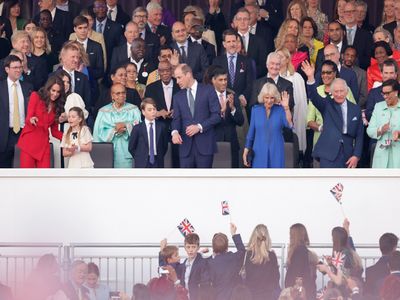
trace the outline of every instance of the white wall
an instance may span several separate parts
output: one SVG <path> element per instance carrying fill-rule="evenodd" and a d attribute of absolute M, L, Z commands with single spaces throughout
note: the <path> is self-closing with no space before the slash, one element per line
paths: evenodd
<path fill-rule="evenodd" d="M 222 217 L 220 203 L 223 199 L 229 201 L 233 218 L 246 242 L 255 224 L 264 223 L 268 226 L 273 243 L 288 243 L 288 230 L 291 224 L 298 222 L 305 223 L 312 243 L 330 243 L 330 229 L 342 223 L 343 217 L 339 206 L 329 191 L 338 181 L 344 184 L 343 207 L 351 223 L 351 231 L 356 243 L 376 243 L 383 232 L 390 231 L 398 234 L 400 226 L 399 210 L 400 171 L 356 170 L 158 170 L 134 170 L 89 170 L 85 172 L 78 170 L 0 170 L 0 241 L 5 242 L 120 242 L 128 243 L 141 242 L 156 243 L 168 234 L 170 242 L 181 242 L 182 238 L 176 227 L 185 216 L 191 221 L 203 242 L 210 242 L 213 234 L 219 231 L 228 233 L 229 217 Z"/>

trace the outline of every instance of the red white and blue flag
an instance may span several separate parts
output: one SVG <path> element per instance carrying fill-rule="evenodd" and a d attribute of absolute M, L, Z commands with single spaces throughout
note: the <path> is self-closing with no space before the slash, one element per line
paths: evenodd
<path fill-rule="evenodd" d="M 186 217 L 177 227 L 178 229 L 184 237 L 187 235 L 195 232 L 195 230 L 193 226 Z"/>
<path fill-rule="evenodd" d="M 222 214 L 223 216 L 228 215 L 230 215 L 229 206 L 228 201 L 223 201 L 221 202 Z"/>
<path fill-rule="evenodd" d="M 338 203 L 342 204 L 341 201 L 342 196 L 343 192 L 343 185 L 340 183 L 339 183 L 335 185 L 330 191 L 335 198 Z"/>
<path fill-rule="evenodd" d="M 342 269 L 342 268 L 344 265 L 346 255 L 343 253 L 339 251 L 334 251 L 334 256 L 332 258 L 332 263 L 336 268 L 337 269 Z"/>

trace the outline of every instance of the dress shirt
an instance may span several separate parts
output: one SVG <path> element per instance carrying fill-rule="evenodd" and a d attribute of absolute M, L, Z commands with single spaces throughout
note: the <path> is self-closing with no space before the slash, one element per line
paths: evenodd
<path fill-rule="evenodd" d="M 70 71 L 69 71 L 63 67 L 63 70 L 67 72 L 70 75 L 71 79 L 71 92 L 75 92 L 75 81 L 74 70 Z"/>
<path fill-rule="evenodd" d="M 185 262 L 185 275 L 184 273 L 185 286 L 188 290 L 189 286 L 189 282 L 191 271 L 191 269 L 196 258 L 192 261 L 191 262 L 188 258 Z"/>
<path fill-rule="evenodd" d="M 182 44 L 177 42 L 178 50 L 179 48 L 179 52 L 182 56 L 181 48 L 183 45 L 186 53 L 187 59 L 188 57 L 188 41 L 186 41 L 186 42 Z"/>
<path fill-rule="evenodd" d="M 127 41 L 127 57 L 130 58 L 131 58 L 131 52 L 132 54 L 131 49 L 131 43 L 130 45 Z"/>
<path fill-rule="evenodd" d="M 146 30 L 144 29 L 140 32 L 139 33 L 139 37 L 143 39 L 144 40 L 145 40 L 146 32 Z"/>
<path fill-rule="evenodd" d="M 82 43 L 82 47 L 83 46 L 85 51 L 87 51 L 87 45 L 88 39 L 87 37 L 84 41 L 80 41 L 78 38 L 77 40 L 81 45 Z"/>
<path fill-rule="evenodd" d="M 68 8 L 69 1 L 64 2 L 66 3 L 56 5 L 57 8 L 61 10 L 66 11 L 68 12 L 69 10 L 69 6 Z"/>
<path fill-rule="evenodd" d="M 99 22 L 96 18 L 96 32 L 98 29 L 98 27 L 100 23 L 102 24 L 102 32 L 100 33 L 104 33 L 104 31 L 106 24 L 107 18 L 104 19 L 104 20 L 100 22 L 100 20 Z"/>
<path fill-rule="evenodd" d="M 216 90 L 217 96 L 218 94 L 218 98 L 220 101 L 221 97 L 221 94 L 223 98 L 222 98 L 226 104 L 228 106 L 229 106 L 227 99 L 226 89 L 224 92 L 220 92 Z M 234 110 L 230 110 L 232 111 L 230 112 L 233 117 L 236 111 L 236 108 L 232 109 Z"/>
<path fill-rule="evenodd" d="M 331 42 L 331 44 L 336 46 L 340 54 L 342 49 L 343 43 L 343 41 L 339 42 L 341 43 L 335 44 Z"/>
<path fill-rule="evenodd" d="M 347 112 L 348 108 L 347 104 L 347 100 L 345 100 L 341 105 L 340 103 L 341 113 L 342 111 L 343 125 L 343 134 L 347 134 Z"/>
<path fill-rule="evenodd" d="M 202 45 L 202 39 L 201 38 L 197 40 L 191 36 L 190 37 L 191 41 L 195 43 L 199 43 L 197 44 Z"/>
<path fill-rule="evenodd" d="M 357 28 L 357 25 L 352 26 L 354 27 L 350 27 L 346 26 L 346 32 L 348 35 L 350 29 L 351 31 L 351 37 L 349 36 L 347 36 L 348 43 L 349 45 L 353 45 L 354 44 L 354 40 Z"/>
<path fill-rule="evenodd" d="M 244 34 L 243 34 L 239 32 L 239 34 L 242 38 L 244 41 L 244 46 L 247 53 L 248 49 L 249 41 L 250 34 L 249 36 L 249 31 L 247 32 Z"/>
<path fill-rule="evenodd" d="M 54 7 L 53 10 L 51 10 L 52 21 L 54 21 L 56 11 L 56 7 Z"/>
<path fill-rule="evenodd" d="M 140 61 L 136 62 L 131 56 L 130 61 L 135 64 L 137 68 L 137 72 L 139 73 L 141 66 L 144 61 L 144 59 L 143 57 Z"/>
<path fill-rule="evenodd" d="M 1 3 L 0 4 L 0 16 L 2 16 L 3 6 L 4 6 L 4 2 L 3 2 Z"/>
<path fill-rule="evenodd" d="M 154 151 L 154 155 L 157 155 L 156 138 L 156 120 L 150 121 L 147 119 L 145 119 L 145 121 L 147 133 L 148 140 L 149 144 L 148 143 L 149 149 L 149 156 L 150 154 L 150 123 L 152 123 L 153 133 L 153 139 Z"/>
<path fill-rule="evenodd" d="M 250 33 L 254 34 L 255 35 L 256 34 L 257 26 L 257 21 L 254 25 L 250 26 Z"/>
<path fill-rule="evenodd" d="M 108 15 L 110 10 L 112 10 L 111 15 L 111 20 L 114 21 L 116 20 L 117 12 L 118 12 L 117 10 L 117 6 L 116 6 L 112 8 L 111 7 L 107 5 L 107 17 Z"/>
<path fill-rule="evenodd" d="M 167 110 L 170 111 L 171 109 L 172 100 L 173 90 L 173 80 L 169 80 L 171 81 L 166 85 L 162 82 L 163 91 L 164 95 L 165 102 L 167 107 Z"/>
<path fill-rule="evenodd" d="M 25 115 L 24 102 L 24 98 L 19 80 L 16 81 L 16 86 L 18 98 L 18 106 L 20 118 L 20 126 L 21 130 L 24 127 L 25 123 Z M 13 87 L 14 82 L 9 79 L 11 78 L 7 78 L 8 91 L 9 103 L 9 127 L 13 129 L 13 122 L 14 102 L 14 85 Z"/>
<path fill-rule="evenodd" d="M 268 72 L 267 77 L 267 78 L 271 78 L 274 82 L 277 86 L 277 84 L 279 79 L 279 75 L 278 74 L 275 78 L 271 77 L 271 76 Z"/>

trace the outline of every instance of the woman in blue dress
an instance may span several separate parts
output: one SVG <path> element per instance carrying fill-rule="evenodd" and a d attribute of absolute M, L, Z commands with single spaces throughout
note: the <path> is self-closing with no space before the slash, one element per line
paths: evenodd
<path fill-rule="evenodd" d="M 266 83 L 261 90 L 258 99 L 259 105 L 255 105 L 252 109 L 251 116 L 251 121 L 246 140 L 246 143 L 243 155 L 243 162 L 246 167 L 261 168 L 285 168 L 284 153 L 284 140 L 282 130 L 285 127 L 292 128 L 292 116 L 289 107 L 289 96 L 286 91 L 280 94 L 276 86 L 271 83 Z M 252 162 L 248 160 L 250 149 L 254 150 Z"/>

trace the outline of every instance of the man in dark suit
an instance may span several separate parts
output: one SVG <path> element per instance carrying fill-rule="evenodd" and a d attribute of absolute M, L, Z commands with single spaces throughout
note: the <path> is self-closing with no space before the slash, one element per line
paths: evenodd
<path fill-rule="evenodd" d="M 369 299 L 379 299 L 379 293 L 384 280 L 386 276 L 390 274 L 389 266 L 388 265 L 390 257 L 396 249 L 398 242 L 398 238 L 395 234 L 391 233 L 384 233 L 379 240 L 379 245 L 382 255 L 376 263 L 366 269 L 366 279 L 364 289 L 364 295 L 369 296 L 368 300 Z"/>
<path fill-rule="evenodd" d="M 358 64 L 361 68 L 365 70 L 369 67 L 370 63 L 371 55 L 371 50 L 373 43 L 373 41 L 371 33 L 364 29 L 357 26 L 356 10 L 356 6 L 354 2 L 348 2 L 345 6 L 345 13 L 344 17 L 346 24 L 346 36 L 348 44 L 353 46 L 356 48 L 358 55 Z"/>
<path fill-rule="evenodd" d="M 68 40 L 70 35 L 73 31 L 72 21 L 72 17 L 70 13 L 57 8 L 56 5 L 56 0 L 42 0 L 38 2 L 38 3 L 41 12 L 46 9 L 50 11 L 52 16 L 52 20 L 53 26 L 56 31 L 60 33 L 64 41 Z M 35 21 L 39 24 L 39 14 L 35 16 Z"/>
<path fill-rule="evenodd" d="M 239 152 L 240 148 L 236 128 L 238 126 L 242 126 L 244 122 L 244 117 L 241 109 L 240 102 L 238 98 L 233 91 L 227 90 L 228 82 L 228 72 L 221 67 L 219 67 L 214 69 L 211 75 L 213 85 L 219 100 L 221 108 L 221 115 L 222 121 L 215 128 L 217 143 L 218 141 L 225 142 L 230 142 L 231 146 L 231 164 L 232 168 L 239 168 Z"/>
<path fill-rule="evenodd" d="M 11 168 L 14 155 L 14 149 L 22 129 L 24 127 L 29 97 L 33 87 L 29 82 L 19 80 L 21 76 L 23 67 L 22 62 L 18 56 L 10 55 L 4 59 L 4 65 L 7 76 L 5 80 L 0 81 L 0 168 Z"/>
<path fill-rule="evenodd" d="M 215 58 L 213 65 L 219 65 L 227 72 L 228 76 L 228 88 L 234 91 L 237 97 L 244 97 L 245 101 L 249 101 L 251 96 L 251 89 L 253 82 L 255 78 L 250 61 L 244 56 L 237 52 L 237 43 L 238 33 L 231 29 L 227 29 L 223 34 L 223 46 L 225 50 L 226 54 L 221 55 Z"/>
<path fill-rule="evenodd" d="M 60 49 L 61 51 L 62 46 L 65 41 L 65 37 L 53 27 L 53 23 L 51 13 L 49 10 L 42 10 L 39 14 L 39 26 L 45 30 L 51 47 L 52 53 L 56 55 L 59 55 Z"/>
<path fill-rule="evenodd" d="M 341 54 L 343 54 L 345 49 L 347 45 L 347 42 L 344 36 L 344 31 L 342 25 L 336 21 L 334 21 L 329 23 L 328 28 L 328 33 L 330 44 L 332 44 L 336 46 Z M 316 62 L 316 70 L 320 72 L 322 64 L 326 59 L 324 55 L 324 48 L 323 48 L 318 51 Z"/>
<path fill-rule="evenodd" d="M 258 37 L 263 41 L 265 46 L 267 47 L 266 51 L 266 55 L 275 50 L 274 49 L 274 37 L 271 29 L 264 20 L 260 19 L 260 7 L 256 4 L 248 4 L 244 6 L 250 12 L 250 33 Z"/>
<path fill-rule="evenodd" d="M 205 29 L 203 25 L 202 26 L 203 21 L 199 18 L 197 17 L 193 17 L 191 21 L 191 28 L 189 32 L 189 36 L 188 39 L 189 43 L 197 43 L 202 46 L 207 56 L 209 65 L 213 63 L 214 58 L 216 57 L 216 53 L 215 46 L 208 42 L 203 39 L 202 40 L 202 35 Z"/>
<path fill-rule="evenodd" d="M 167 129 L 163 123 L 156 119 L 157 113 L 156 102 L 151 98 L 145 98 L 140 105 L 141 110 L 144 117 L 144 122 L 141 123 L 133 128 L 129 143 L 129 151 L 134 159 L 134 164 L 135 168 L 164 168 L 164 158 L 166 151 L 167 153 L 169 138 Z"/>
<path fill-rule="evenodd" d="M 127 61 L 127 60 L 131 58 L 131 48 L 133 40 L 139 37 L 139 32 L 138 25 L 132 21 L 131 21 L 126 24 L 124 33 L 125 41 L 119 46 L 113 49 L 112 56 L 109 69 L 112 71 L 113 70 L 118 66 Z"/>
<path fill-rule="evenodd" d="M 81 5 L 71 0 L 56 0 L 56 7 L 61 10 L 69 12 L 70 14 L 73 19 L 80 14 L 80 13 L 82 9 Z"/>
<path fill-rule="evenodd" d="M 340 62 L 340 55 L 339 51 L 335 45 L 329 44 L 331 45 L 327 45 L 324 49 L 324 55 L 326 59 L 326 60 L 330 60 L 334 62 L 337 66 L 339 71 L 339 77 L 343 79 L 347 82 L 347 84 L 351 90 L 356 101 L 357 102 L 358 102 L 359 96 L 359 92 L 357 78 L 356 73 L 351 69 L 343 67 L 342 66 Z M 322 81 L 320 72 L 319 71 L 316 75 L 317 82 L 318 86 Z"/>
<path fill-rule="evenodd" d="M 158 65 L 158 72 L 160 79 L 152 83 L 146 87 L 145 93 L 145 97 L 148 97 L 154 99 L 157 109 L 157 115 L 158 121 L 163 123 L 167 129 L 168 141 L 171 142 L 171 126 L 173 109 L 173 97 L 180 89 L 176 82 L 176 80 L 172 78 L 172 73 L 173 71 L 171 63 L 168 61 L 161 61 Z M 179 146 L 172 143 L 172 168 L 179 168 Z"/>
<path fill-rule="evenodd" d="M 191 67 L 185 64 L 180 64 L 175 70 L 175 77 L 179 86 L 182 90 L 174 96 L 174 109 L 172 125 L 172 143 L 180 145 L 179 149 L 180 159 L 180 166 L 184 168 L 211 168 L 214 154 L 217 150 L 214 128 L 221 120 L 219 103 L 215 91 L 211 86 L 199 83 L 194 79 Z"/>
<path fill-rule="evenodd" d="M 194 77 L 197 81 L 201 82 L 203 78 L 204 73 L 208 66 L 208 61 L 207 56 L 202 46 L 197 43 L 189 43 L 187 39 L 187 34 L 185 25 L 181 22 L 175 22 L 172 28 L 172 35 L 174 41 L 171 46 L 173 49 L 177 50 L 180 55 L 179 62 L 187 64 L 191 69 Z"/>
<path fill-rule="evenodd" d="M 147 80 L 150 73 L 154 71 L 156 67 L 153 62 L 154 61 L 149 61 L 146 57 L 145 53 L 146 55 L 145 41 L 141 38 L 137 38 L 133 40 L 131 48 L 131 57 L 129 61 L 135 64 L 137 68 L 137 79 L 139 83 L 146 85 Z"/>
<path fill-rule="evenodd" d="M 107 18 L 107 8 L 105 0 L 96 0 L 93 5 L 93 11 L 96 17 L 95 21 L 93 25 L 93 30 L 100 33 L 104 34 L 105 46 L 106 44 L 107 61 L 111 63 L 111 58 L 114 47 L 115 48 L 122 43 L 122 27 L 118 24 Z M 108 73 L 109 67 L 106 72 Z"/>
<path fill-rule="evenodd" d="M 77 260 L 72 263 L 69 280 L 64 284 L 63 290 L 68 299 L 73 300 L 82 300 L 89 299 L 89 289 L 84 286 L 85 281 L 87 276 L 88 268 L 87 264 L 81 260 Z"/>
<path fill-rule="evenodd" d="M 147 59 L 150 61 L 157 61 L 157 57 L 159 52 L 160 40 L 158 36 L 150 30 L 151 29 L 147 26 L 147 21 L 148 15 L 147 10 L 143 7 L 139 6 L 133 11 L 132 20 L 138 25 L 139 31 L 139 36 L 145 41 L 146 47 Z"/>
<path fill-rule="evenodd" d="M 12 41 L 11 39 L 13 49 L 20 52 L 22 54 L 23 66 L 23 74 L 24 81 L 31 83 L 33 85 L 33 89 L 37 91 L 43 86 L 46 81 L 48 73 L 46 61 L 42 58 L 31 55 L 31 41 L 30 37 L 28 33 L 24 31 L 18 31 L 13 34 Z M 6 79 L 7 75 L 4 68 L 0 67 L 0 80 Z M 1 60 L 0 65 L 1 66 Z"/>
<path fill-rule="evenodd" d="M 162 22 L 163 10 L 162 6 L 158 2 L 151 1 L 147 4 L 146 9 L 148 13 L 148 21 L 146 25 L 146 31 L 151 31 L 159 37 L 160 41 L 160 45 L 170 45 L 172 41 L 171 29 L 167 26 L 161 23 Z"/>
<path fill-rule="evenodd" d="M 262 39 L 250 33 L 250 14 L 248 10 L 244 8 L 240 8 L 236 14 L 233 20 L 234 26 L 237 30 L 243 41 L 245 52 L 246 50 L 247 55 L 255 61 L 257 72 L 257 78 L 263 77 L 266 73 L 265 67 L 264 67 L 267 55 L 267 47 Z"/>
<path fill-rule="evenodd" d="M 0 24 L 2 24 L 3 28 L 4 29 L 1 31 L 5 33 L 5 37 L 9 40 L 11 40 L 12 33 L 12 29 L 11 24 L 9 19 L 4 17 L 0 15 Z"/>
<path fill-rule="evenodd" d="M 124 28 L 126 25 L 131 19 L 127 13 L 122 9 L 121 5 L 118 4 L 118 0 L 108 0 L 106 1 L 107 5 L 107 18 L 119 24 Z"/>
<path fill-rule="evenodd" d="M 346 99 L 348 89 L 345 79 L 337 78 L 332 82 L 331 87 L 332 97 L 323 98 L 318 94 L 314 74 L 314 67 L 307 62 L 303 62 L 302 69 L 308 78 L 307 85 L 307 89 L 309 97 L 313 104 L 322 114 L 324 121 L 322 132 L 314 148 L 313 158 L 319 159 L 321 168 L 356 168 L 359 160 L 361 158 L 363 145 L 363 126 L 360 108 Z"/>

